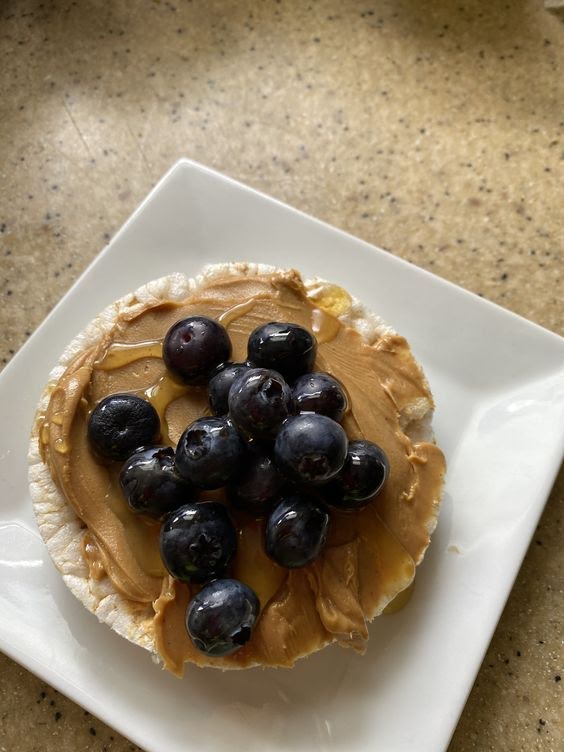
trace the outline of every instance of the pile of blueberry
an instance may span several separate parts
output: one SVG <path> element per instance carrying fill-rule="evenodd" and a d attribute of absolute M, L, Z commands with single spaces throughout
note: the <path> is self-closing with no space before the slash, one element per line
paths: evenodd
<path fill-rule="evenodd" d="M 256 328 L 249 337 L 247 363 L 229 363 L 232 347 L 226 329 L 213 319 L 196 316 L 179 321 L 169 329 L 163 344 L 163 360 L 174 379 L 191 386 L 207 385 L 212 416 L 200 417 L 185 429 L 176 448 L 157 444 L 161 423 L 151 403 L 130 393 L 106 396 L 92 411 L 88 428 L 90 442 L 98 455 L 122 462 L 120 485 L 131 510 L 161 520 L 160 546 L 163 563 L 172 576 L 180 581 L 203 584 L 187 609 L 186 626 L 194 645 L 208 656 L 229 656 L 248 641 L 261 608 L 257 596 L 246 584 L 225 576 L 237 549 L 237 533 L 229 512 L 229 506 L 265 521 L 264 536 L 266 554 L 279 565 L 289 568 L 303 567 L 318 556 L 326 542 L 331 506 L 344 510 L 360 509 L 382 489 L 390 470 L 384 451 L 368 440 L 349 441 L 340 423 L 349 405 L 342 385 L 328 373 L 312 372 L 318 347 L 314 335 L 296 324 L 271 322 Z M 205 499 L 205 491 L 224 487 L 228 505 Z"/>

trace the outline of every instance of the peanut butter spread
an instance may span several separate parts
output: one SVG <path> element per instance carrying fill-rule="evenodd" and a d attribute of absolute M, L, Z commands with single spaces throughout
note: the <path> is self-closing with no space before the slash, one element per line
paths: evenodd
<path fill-rule="evenodd" d="M 432 442 L 412 442 L 402 429 L 411 408 L 423 400 L 431 407 L 431 395 L 403 337 L 388 333 L 369 346 L 356 331 L 338 321 L 338 295 L 331 294 L 326 302 L 307 291 L 296 271 L 244 277 L 227 275 L 209 279 L 183 302 L 160 302 L 119 318 L 111 333 L 73 359 L 53 391 L 39 431 L 40 449 L 55 482 L 85 528 L 83 551 L 92 579 L 108 577 L 116 590 L 131 604 L 131 616 L 145 619 L 156 649 L 168 669 L 181 675 L 185 661 L 228 668 L 258 664 L 290 667 L 296 659 L 334 640 L 362 652 L 368 635 L 366 622 L 412 582 L 416 564 L 421 560 L 436 520 L 444 471 L 444 456 Z M 350 439 L 367 438 L 382 446 L 390 461 L 391 472 L 383 492 L 360 513 L 333 512 L 327 545 L 318 559 L 304 568 L 289 571 L 273 563 L 263 551 L 262 524 L 241 513 L 232 514 L 239 533 L 238 551 L 230 573 L 253 587 L 261 602 L 261 614 L 250 641 L 233 656 L 212 659 L 196 651 L 184 627 L 185 609 L 195 588 L 173 580 L 162 566 L 158 544 L 159 522 L 132 513 L 121 496 L 118 480 L 120 464 L 98 460 L 90 449 L 86 431 L 89 413 L 99 400 L 112 393 L 129 392 L 145 397 L 156 407 L 161 419 L 161 442 L 175 445 L 187 424 L 209 412 L 206 388 L 181 386 L 169 377 L 161 357 L 162 341 L 168 328 L 177 320 L 194 314 L 215 317 L 227 327 L 233 346 L 233 361 L 244 361 L 248 336 L 258 325 L 272 320 L 298 323 L 316 334 L 319 345 L 315 369 L 332 373 L 346 388 L 350 406 L 342 423 Z M 224 499 L 222 490 L 202 494 L 203 498 Z"/>

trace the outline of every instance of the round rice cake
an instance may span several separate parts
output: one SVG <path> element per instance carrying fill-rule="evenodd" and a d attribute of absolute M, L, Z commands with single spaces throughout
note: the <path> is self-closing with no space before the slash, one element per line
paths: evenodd
<path fill-rule="evenodd" d="M 63 352 L 39 401 L 29 449 L 29 479 L 35 517 L 50 554 L 68 587 L 90 611 L 124 637 L 150 651 L 168 669 L 181 676 L 185 662 L 225 669 L 264 666 L 292 667 L 296 660 L 334 642 L 364 653 L 368 635 L 367 624 L 411 584 L 437 522 L 445 468 L 444 457 L 434 442 L 431 427 L 433 402 L 429 386 L 405 339 L 340 287 L 320 279 L 304 281 L 297 271 L 244 263 L 211 265 L 193 280 L 179 273 L 154 280 L 106 308 Z M 187 605 L 198 587 L 175 581 L 164 569 L 159 554 L 157 522 L 131 512 L 120 495 L 117 463 L 101 463 L 90 450 L 86 430 L 88 415 L 98 401 L 109 394 L 127 391 L 146 397 L 161 416 L 162 442 L 174 445 L 187 424 L 208 412 L 206 388 L 181 387 L 168 376 L 161 357 L 162 338 L 174 321 L 195 314 L 213 316 L 226 326 L 233 344 L 233 361 L 245 360 L 248 335 L 257 326 L 272 320 L 297 322 L 314 332 L 319 343 L 315 369 L 329 372 L 344 384 L 351 405 L 342 423 L 350 439 L 367 438 L 382 446 L 390 459 L 390 477 L 380 496 L 356 513 L 333 511 L 327 544 L 319 558 L 304 568 L 287 570 L 271 561 L 263 551 L 261 523 L 232 510 L 240 541 L 231 574 L 253 587 L 261 603 L 261 613 L 250 642 L 231 656 L 213 659 L 196 650 L 188 637 L 184 622 Z M 204 496 L 223 499 L 222 490 Z"/>

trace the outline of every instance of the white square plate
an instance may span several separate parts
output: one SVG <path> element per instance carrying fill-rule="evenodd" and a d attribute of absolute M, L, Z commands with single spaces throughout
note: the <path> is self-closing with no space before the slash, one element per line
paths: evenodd
<path fill-rule="evenodd" d="M 176 164 L 0 375 L 3 427 L 0 436 L 0 646 L 3 651 L 150 752 L 227 751 L 381 750 L 385 752 L 439 752 L 446 748 L 542 510 L 561 459 L 564 424 L 564 340 L 380 250 L 190 161 Z M 157 669 L 146 654 L 98 623 L 70 594 L 50 561 L 34 524 L 27 485 L 27 444 L 35 406 L 50 369 L 69 340 L 106 305 L 145 282 L 176 270 L 195 275 L 205 263 L 244 260 L 298 268 L 307 276 L 320 275 L 347 288 L 408 338 L 430 381 L 437 404 L 434 430 L 450 467 L 439 525 L 409 605 L 398 615 L 380 618 L 372 625 L 368 654 L 364 657 L 333 647 L 297 664 L 293 671 L 257 669 L 227 673 L 189 668 L 182 682 Z"/>

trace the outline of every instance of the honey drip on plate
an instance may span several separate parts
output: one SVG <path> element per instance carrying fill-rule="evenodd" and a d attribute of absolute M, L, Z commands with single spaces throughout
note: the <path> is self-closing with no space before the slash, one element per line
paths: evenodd
<path fill-rule="evenodd" d="M 106 351 L 101 360 L 96 363 L 95 367 L 100 370 L 112 370 L 129 364 L 130 363 L 143 358 L 162 358 L 162 339 L 150 340 L 135 343 L 130 343 L 116 342 L 111 344 Z"/>

